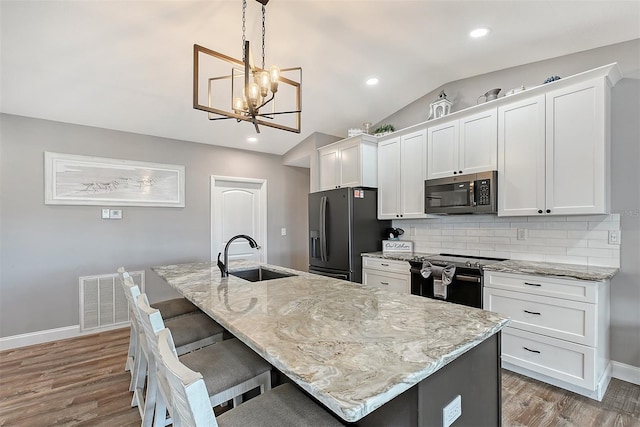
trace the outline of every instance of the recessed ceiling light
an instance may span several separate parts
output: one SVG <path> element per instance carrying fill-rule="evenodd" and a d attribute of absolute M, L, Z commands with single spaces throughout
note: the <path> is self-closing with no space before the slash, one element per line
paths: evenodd
<path fill-rule="evenodd" d="M 377 85 L 379 83 L 379 79 L 375 77 L 372 77 L 366 80 L 366 84 L 370 86 Z"/>
<path fill-rule="evenodd" d="M 487 28 L 481 27 L 483 28 L 477 28 L 473 30 L 469 33 L 470 36 L 474 38 L 478 38 L 486 36 L 489 32 L 490 30 Z"/>
<path fill-rule="evenodd" d="M 248 142 L 253 143 L 257 142 L 259 140 L 255 137 L 248 137 L 247 140 Z"/>

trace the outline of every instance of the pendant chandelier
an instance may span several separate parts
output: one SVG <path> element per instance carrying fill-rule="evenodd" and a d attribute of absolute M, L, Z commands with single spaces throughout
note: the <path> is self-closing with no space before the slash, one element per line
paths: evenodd
<path fill-rule="evenodd" d="M 210 120 L 234 119 L 253 123 L 256 132 L 260 133 L 259 125 L 300 133 L 301 99 L 301 89 L 302 69 L 298 67 L 281 69 L 273 64 L 268 70 L 265 64 L 265 26 L 266 5 L 269 0 L 255 0 L 262 5 L 262 27 L 261 66 L 254 65 L 249 42 L 246 38 L 246 18 L 247 0 L 242 0 L 242 61 L 198 45 L 194 44 L 193 99 L 193 108 L 208 112 Z M 276 108 L 276 95 L 279 104 Z M 221 73 L 213 77 L 206 77 Z"/>

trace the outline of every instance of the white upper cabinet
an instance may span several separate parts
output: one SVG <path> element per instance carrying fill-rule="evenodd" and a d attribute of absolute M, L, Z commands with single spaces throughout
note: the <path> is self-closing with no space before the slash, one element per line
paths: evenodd
<path fill-rule="evenodd" d="M 474 173 L 493 170 L 497 170 L 497 113 L 496 108 L 477 113 L 428 128 L 428 160 L 427 175 L 428 179 L 440 178 L 460 174 Z"/>
<path fill-rule="evenodd" d="M 609 95 L 610 87 L 604 76 L 551 91 L 498 107 L 498 141 L 499 161 L 498 187 L 499 191 L 498 216 L 536 215 L 607 214 L 609 210 Z"/>
<path fill-rule="evenodd" d="M 546 208 L 556 214 L 600 214 L 609 212 L 609 178 L 608 171 L 610 160 L 608 90 L 605 90 L 605 78 L 595 80 L 546 93 Z"/>
<path fill-rule="evenodd" d="M 545 153 L 544 149 L 545 137 L 545 103 L 544 94 L 502 106 L 498 110 L 498 150 L 499 154 L 498 171 L 498 216 L 538 215 L 538 211 L 545 206 Z"/>
<path fill-rule="evenodd" d="M 426 130 L 421 130 L 413 133 L 381 140 L 378 145 L 378 219 L 401 219 L 424 218 L 428 217 L 424 212 L 424 182 L 426 175 Z"/>
<path fill-rule="evenodd" d="M 377 187 L 377 146 L 375 137 L 368 135 L 360 135 L 318 148 L 319 174 L 320 191 L 343 187 Z"/>

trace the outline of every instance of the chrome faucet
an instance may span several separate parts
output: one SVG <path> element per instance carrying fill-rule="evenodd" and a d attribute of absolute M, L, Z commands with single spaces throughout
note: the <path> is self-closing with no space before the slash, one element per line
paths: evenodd
<path fill-rule="evenodd" d="M 224 252 L 224 263 L 222 263 L 220 259 L 221 253 L 218 253 L 217 264 L 221 272 L 221 277 L 228 277 L 228 253 L 229 247 L 232 242 L 237 239 L 242 238 L 246 239 L 249 243 L 250 247 L 256 249 L 260 249 L 260 247 L 255 240 L 251 237 L 247 235 L 241 234 L 243 235 L 236 235 L 229 239 L 225 247 Z"/>

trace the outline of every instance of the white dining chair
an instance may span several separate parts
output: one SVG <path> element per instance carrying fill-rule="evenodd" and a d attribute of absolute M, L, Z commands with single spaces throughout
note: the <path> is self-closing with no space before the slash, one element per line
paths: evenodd
<path fill-rule="evenodd" d="M 150 425 L 153 414 L 153 402 L 147 402 L 145 388 L 149 371 L 149 353 L 146 348 L 140 316 L 136 300 L 141 293 L 139 288 L 127 275 L 123 275 L 121 282 L 131 311 L 130 354 L 132 354 L 131 379 L 129 389 L 133 394 L 131 406 L 138 407 L 141 418 L 147 422 L 146 426 Z M 199 348 L 210 345 L 223 339 L 224 329 L 204 313 L 200 312 L 189 315 L 184 315 L 168 320 L 166 325 L 174 330 L 178 354 L 184 354 Z"/>
<path fill-rule="evenodd" d="M 203 374 L 210 406 L 217 406 L 232 399 L 235 407 L 242 403 L 242 394 L 257 388 L 263 393 L 271 388 L 271 365 L 235 337 L 194 351 L 190 353 L 179 356 L 181 363 Z M 157 400 L 157 361 L 159 356 L 157 332 L 166 328 L 159 311 L 149 306 L 146 296 L 142 293 L 137 299 L 138 308 L 149 355 L 149 380 L 147 384 L 147 401 L 156 401 L 154 426 L 164 426 L 166 418 L 166 409 L 162 404 L 163 400 Z M 171 339 L 170 346 L 172 352 L 178 357 L 173 339 Z"/>
<path fill-rule="evenodd" d="M 287 426 L 304 427 L 331 427 L 344 425 L 291 384 L 284 384 L 274 388 L 216 417 L 208 397 L 206 384 L 202 374 L 189 368 L 177 357 L 172 348 L 171 332 L 166 328 L 158 331 L 156 337 L 158 345 L 158 382 L 159 392 L 158 403 L 168 408 L 174 427 L 232 427 L 240 426 L 263 427 L 283 427 Z"/>

